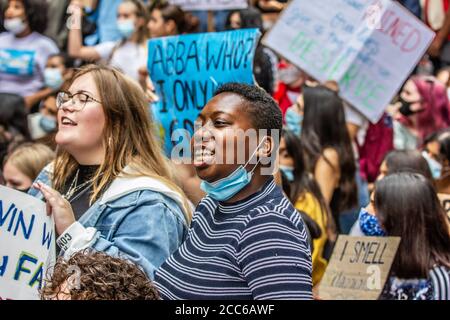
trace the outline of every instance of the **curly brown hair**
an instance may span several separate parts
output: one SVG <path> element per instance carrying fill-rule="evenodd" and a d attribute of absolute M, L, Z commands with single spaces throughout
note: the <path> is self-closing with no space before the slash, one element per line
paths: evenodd
<path fill-rule="evenodd" d="M 73 254 L 68 261 L 60 257 L 51 271 L 49 276 L 40 292 L 42 300 L 48 300 L 122 300 L 158 300 L 159 296 L 158 291 L 143 271 L 136 265 L 130 261 L 125 259 L 110 256 L 102 252 L 95 252 L 91 250 L 86 250 Z M 74 277 L 79 275 L 79 279 Z"/>

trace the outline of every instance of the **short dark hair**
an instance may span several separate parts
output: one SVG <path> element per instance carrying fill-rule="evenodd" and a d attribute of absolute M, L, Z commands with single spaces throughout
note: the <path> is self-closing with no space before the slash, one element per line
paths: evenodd
<path fill-rule="evenodd" d="M 281 110 L 273 98 L 265 91 L 257 86 L 239 83 L 226 83 L 217 89 L 214 94 L 214 97 L 222 93 L 232 93 L 240 96 L 244 101 L 243 106 L 245 111 L 250 115 L 250 119 L 256 130 L 263 129 L 267 129 L 270 136 L 270 129 L 276 129 L 281 131 L 282 127 L 282 115 Z"/>
<path fill-rule="evenodd" d="M 48 15 L 48 3 L 44 0 L 22 0 L 25 8 L 25 13 L 31 30 L 43 34 L 47 27 L 48 18 L 47 13 Z"/>
<path fill-rule="evenodd" d="M 292 203 L 296 203 L 299 198 L 304 197 L 306 193 L 312 194 L 315 199 L 318 203 L 322 214 L 322 219 L 327 222 L 325 226 L 329 232 L 334 233 L 336 232 L 333 218 L 317 183 L 313 177 L 307 171 L 305 162 L 303 144 L 299 136 L 292 132 L 293 131 L 283 129 L 281 136 L 284 140 L 287 153 L 291 156 L 294 162 L 294 180 L 289 184 L 290 188 L 288 189 L 282 188 Z"/>
<path fill-rule="evenodd" d="M 354 154 L 349 133 L 347 129 L 343 102 L 338 93 L 322 85 L 311 87 L 305 85 L 303 88 L 304 108 L 304 116 L 302 124 L 301 138 L 305 152 L 305 156 L 308 172 L 314 172 L 317 162 L 323 155 L 324 148 L 332 148 L 338 153 L 340 174 L 339 187 L 340 196 L 335 208 L 332 212 L 335 216 L 335 219 L 339 230 L 339 220 L 337 213 L 352 208 L 358 204 L 357 188 L 355 178 L 356 168 Z"/>

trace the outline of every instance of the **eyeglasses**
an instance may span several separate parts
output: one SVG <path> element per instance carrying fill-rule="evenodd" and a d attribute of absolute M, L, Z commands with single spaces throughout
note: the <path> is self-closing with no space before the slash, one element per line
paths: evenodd
<path fill-rule="evenodd" d="M 61 109 L 63 105 L 70 101 L 71 101 L 71 107 L 76 111 L 80 111 L 84 108 L 87 103 L 93 101 L 98 103 L 102 103 L 100 101 L 86 94 L 87 93 L 80 92 L 73 94 L 73 95 L 67 92 L 63 91 L 62 91 L 57 94 L 56 101 L 56 103 L 57 109 Z"/>

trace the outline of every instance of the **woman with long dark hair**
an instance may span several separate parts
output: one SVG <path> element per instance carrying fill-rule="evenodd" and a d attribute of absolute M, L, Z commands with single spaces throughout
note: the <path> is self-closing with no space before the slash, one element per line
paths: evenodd
<path fill-rule="evenodd" d="M 302 124 L 301 138 L 305 151 L 306 169 L 313 174 L 327 205 L 329 205 L 338 232 L 341 232 L 339 220 L 340 213 L 347 209 L 353 208 L 357 203 L 357 190 L 355 178 L 355 172 L 356 168 L 354 156 L 349 134 L 346 127 L 343 104 L 337 93 L 323 86 L 311 87 L 305 86 L 303 90 L 304 108 L 304 118 Z"/>
<path fill-rule="evenodd" d="M 418 150 L 407 150 L 401 151 L 397 150 L 393 150 L 386 155 L 380 167 L 380 172 L 376 179 L 378 181 L 391 174 L 402 172 L 407 172 L 421 174 L 431 182 L 433 181 L 432 174 L 426 160 Z M 358 219 L 353 226 L 350 232 L 350 235 L 355 236 L 375 236 L 380 235 L 380 229 L 376 228 L 376 224 L 374 224 L 374 217 L 366 210 L 361 210 Z"/>
<path fill-rule="evenodd" d="M 312 261 L 313 265 L 313 285 L 319 283 L 325 271 L 327 265 L 327 261 L 323 256 L 324 249 L 329 237 L 334 231 L 333 219 L 322 195 L 319 187 L 311 174 L 306 171 L 303 153 L 303 146 L 301 141 L 297 135 L 291 131 L 282 129 L 279 153 L 280 169 L 283 175 L 288 181 L 288 188 L 283 188 L 292 203 L 299 212 L 303 212 L 316 223 L 320 230 L 320 234 L 317 238 L 313 240 Z"/>
<path fill-rule="evenodd" d="M 392 174 L 380 180 L 376 184 L 373 199 L 373 209 L 379 223 L 380 230 L 387 236 L 401 237 L 401 241 L 392 266 L 389 278 L 380 299 L 388 299 L 445 300 L 450 299 L 450 238 L 448 221 L 431 182 L 420 174 L 403 172 Z"/>

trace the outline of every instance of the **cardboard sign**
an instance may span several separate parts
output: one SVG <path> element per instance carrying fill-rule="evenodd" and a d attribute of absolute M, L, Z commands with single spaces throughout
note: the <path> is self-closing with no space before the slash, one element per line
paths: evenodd
<path fill-rule="evenodd" d="M 154 115 L 160 124 L 160 133 L 164 136 L 166 153 L 170 151 L 179 141 L 177 137 L 171 138 L 176 129 L 183 129 L 189 134 L 193 133 L 194 123 L 202 109 L 219 86 L 228 82 L 235 82 L 253 84 L 253 60 L 260 33 L 257 29 L 243 29 L 243 30 L 213 33 L 194 34 L 153 39 L 149 41 L 148 46 L 149 55 L 148 62 L 148 70 L 160 100 L 153 108 Z"/>
<path fill-rule="evenodd" d="M 244 9 L 248 7 L 248 0 L 169 0 L 169 3 L 180 6 L 184 11 L 204 10 L 210 11 L 223 10 Z"/>
<path fill-rule="evenodd" d="M 318 1 L 300 0 L 293 0 L 284 11 L 276 24 L 263 40 L 263 43 L 320 81 L 334 80 L 338 82 L 341 96 L 365 115 L 371 122 L 376 123 L 381 117 L 383 112 L 429 46 L 434 36 L 434 32 L 426 26 L 406 9 L 397 3 L 390 0 L 322 0 Z"/>
<path fill-rule="evenodd" d="M 386 281 L 397 250 L 400 242 L 400 237 L 355 237 L 340 235 L 334 248 L 333 253 L 323 278 L 319 286 L 319 295 L 320 299 L 329 300 L 374 300 L 378 298 Z"/>
<path fill-rule="evenodd" d="M 47 276 L 47 269 L 55 263 L 55 238 L 54 223 L 51 217 L 47 217 L 45 203 L 24 193 L 8 188 L 0 186 L 0 300 L 12 299 L 17 300 L 24 300 L 39 299 L 38 292 Z"/>

